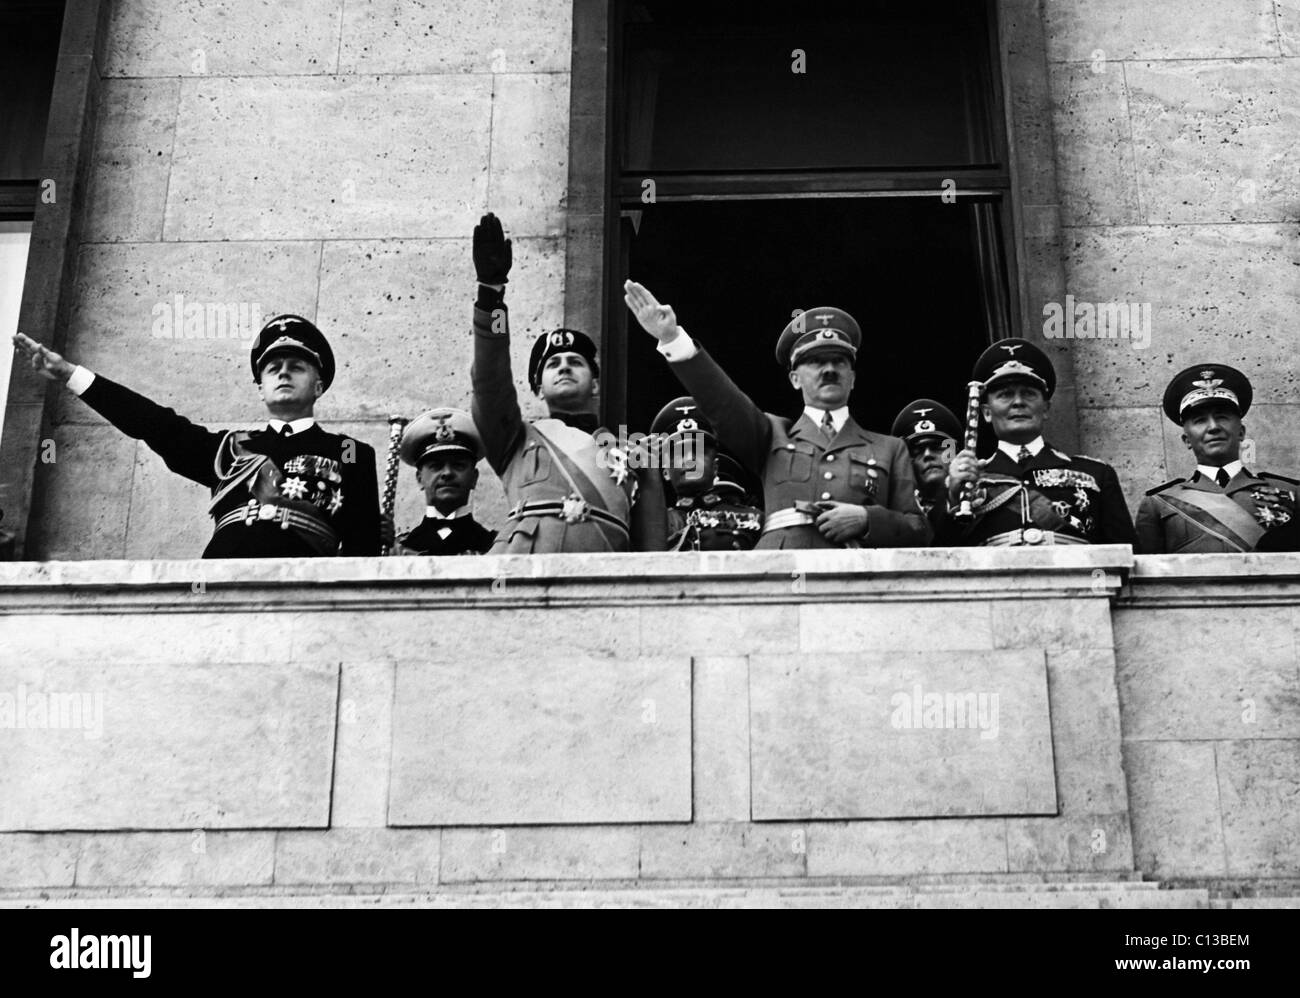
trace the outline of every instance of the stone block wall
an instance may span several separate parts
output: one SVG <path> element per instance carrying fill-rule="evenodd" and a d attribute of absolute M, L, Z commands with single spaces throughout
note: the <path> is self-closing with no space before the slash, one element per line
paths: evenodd
<path fill-rule="evenodd" d="M 1254 383 L 1256 404 L 1245 421 L 1254 450 L 1249 465 L 1287 475 L 1300 475 L 1300 370 L 1295 359 L 1300 253 L 1295 224 L 1300 199 L 1295 182 L 1300 160 L 1300 8 L 1293 0 L 1042 0 L 1052 89 L 1067 291 L 1078 302 L 1151 303 L 1151 337 L 1146 349 L 1123 339 L 1073 341 L 1082 451 L 1113 461 L 1134 509 L 1145 489 L 1188 473 L 1190 456 L 1159 404 L 1171 375 L 1197 362 L 1217 361 L 1241 368 Z"/>

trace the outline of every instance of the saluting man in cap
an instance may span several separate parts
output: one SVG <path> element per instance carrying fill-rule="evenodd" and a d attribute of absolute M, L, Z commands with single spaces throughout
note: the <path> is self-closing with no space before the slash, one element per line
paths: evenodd
<path fill-rule="evenodd" d="M 1028 340 L 1009 338 L 991 345 L 976 362 L 972 378 L 983 383 L 982 418 L 991 424 L 999 449 L 989 458 L 981 461 L 971 450 L 962 450 L 950 464 L 948 514 L 935 542 L 941 545 L 1133 544 L 1135 538 L 1133 524 L 1114 468 L 1096 458 L 1068 454 L 1047 443 L 1041 434 L 1057 379 L 1048 357 Z M 973 481 L 977 484 L 973 505 L 973 519 L 966 523 L 952 519 L 958 509 L 964 484 Z"/>
<path fill-rule="evenodd" d="M 512 261 L 511 241 L 505 238 L 500 221 L 489 212 L 474 229 L 473 256 L 479 284 L 473 315 L 474 351 L 472 416 L 481 434 L 489 464 L 500 477 L 511 507 L 491 554 L 664 550 L 663 486 L 646 470 L 650 462 L 613 444 L 614 436 L 600 428 L 595 397 L 599 371 L 595 343 L 583 332 L 561 328 L 537 337 L 531 352 L 528 371 L 529 388 L 545 402 L 549 416 L 528 423 L 522 419 L 510 366 L 508 315 L 503 295 Z"/>
<path fill-rule="evenodd" d="M 451 407 L 440 407 L 422 413 L 407 425 L 400 444 L 400 460 L 416 469 L 416 477 L 426 500 L 426 515 L 416 527 L 396 537 L 398 554 L 436 556 L 487 553 L 495 539 L 495 532 L 481 525 L 472 517 L 469 499 L 478 481 L 477 462 L 484 457 L 482 441 L 468 412 Z"/>
<path fill-rule="evenodd" d="M 821 307 L 800 314 L 783 330 L 776 347 L 777 362 L 788 370 L 791 386 L 802 394 L 803 413 L 794 419 L 763 413 L 677 323 L 672 307 L 661 305 L 645 287 L 630 280 L 625 283 L 625 301 L 644 329 L 659 339 L 659 349 L 717 430 L 719 442 L 763 483 L 766 519 L 758 548 L 866 547 L 923 546 L 930 540 L 930 525 L 917 504 L 911 461 L 901 440 L 862 429 L 847 410 L 862 333 L 852 317 L 837 308 Z"/>
<path fill-rule="evenodd" d="M 964 437 L 963 427 L 951 411 L 940 403 L 930 399 L 918 399 L 907 406 L 896 416 L 891 433 L 905 442 L 911 456 L 919 504 L 934 528 L 938 529 L 946 513 L 948 468 Z"/>
<path fill-rule="evenodd" d="M 1299 481 L 1268 473 L 1254 474 L 1243 466 L 1239 451 L 1246 432 L 1242 420 L 1251 405 L 1254 390 L 1244 374 L 1223 364 L 1200 364 L 1188 368 L 1174 377 L 1164 394 L 1163 407 L 1167 417 L 1183 428 L 1182 440 L 1195 457 L 1197 467 L 1189 479 L 1176 479 L 1147 492 L 1138 508 L 1137 525 L 1138 553 L 1198 553 L 1296 549 L 1295 527 Z"/>
<path fill-rule="evenodd" d="M 763 514 L 760 504 L 743 484 L 745 476 L 735 460 L 720 450 L 712 426 L 704 416 L 694 398 L 680 397 L 666 404 L 652 423 L 651 431 L 659 443 L 662 475 L 673 493 L 669 496 L 667 545 L 670 550 L 750 550 L 762 534 Z"/>
<path fill-rule="evenodd" d="M 376 453 L 365 443 L 323 430 L 313 417 L 315 403 L 333 381 L 336 363 L 325 336 L 307 319 L 286 313 L 265 324 L 249 352 L 251 372 L 269 416 L 267 427 L 253 431 L 209 430 L 107 378 L 69 362 L 24 335 L 13 338 L 37 372 L 50 381 L 61 382 L 126 435 L 144 441 L 172 471 L 211 489 L 215 531 L 202 556 L 206 558 L 243 558 L 378 555 L 380 546 Z"/>

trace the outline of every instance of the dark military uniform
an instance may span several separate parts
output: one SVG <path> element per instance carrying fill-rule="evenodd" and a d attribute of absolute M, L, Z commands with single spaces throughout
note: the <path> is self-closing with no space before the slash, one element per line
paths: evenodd
<path fill-rule="evenodd" d="M 502 294 L 482 283 L 473 314 L 474 349 L 472 417 L 482 436 L 489 464 L 501 479 L 511 509 L 490 553 L 497 554 L 560 552 L 613 552 L 633 550 L 663 550 L 662 488 L 639 470 L 613 434 L 601 428 L 594 415 L 560 414 L 526 423 L 521 416 L 511 371 L 507 311 Z M 535 391 L 542 362 L 555 352 L 579 352 L 594 358 L 595 346 L 584 334 L 571 330 L 556 330 L 537 338 L 528 375 Z M 647 501 L 638 501 L 638 491 L 648 487 L 653 496 Z"/>
<path fill-rule="evenodd" d="M 1296 535 L 1297 499 L 1300 494 L 1300 481 L 1264 472 L 1254 474 L 1243 466 L 1230 475 L 1221 468 L 1218 475 L 1204 475 L 1199 469 L 1188 479 L 1176 479 L 1147 492 L 1137 510 L 1138 553 L 1198 553 L 1300 550 Z M 1243 417 L 1250 406 L 1254 394 L 1246 376 L 1225 365 L 1209 364 L 1190 367 L 1173 378 L 1164 395 L 1164 412 L 1179 426 L 1196 407 L 1216 403 L 1232 407 Z"/>
<path fill-rule="evenodd" d="M 423 462 L 438 454 L 463 454 L 476 462 L 484 457 L 482 441 L 468 413 L 451 407 L 440 407 L 423 413 L 408 424 L 402 436 L 399 452 L 402 462 L 418 469 Z M 496 532 L 478 523 L 467 507 L 445 517 L 432 507 L 426 507 L 426 515 L 416 527 L 396 536 L 396 552 L 400 555 L 439 556 L 488 553 L 495 540 Z"/>
<path fill-rule="evenodd" d="M 98 374 L 93 379 L 79 394 L 82 399 L 126 435 L 142 440 L 163 459 L 171 470 L 212 490 L 210 510 L 216 530 L 203 553 L 203 558 L 252 558 L 379 554 L 380 544 L 375 450 L 362 442 L 325 431 L 316 423 L 288 435 L 270 428 L 253 431 L 209 430 Z M 334 376 L 334 359 L 325 338 L 308 320 L 287 314 L 270 321 L 255 340 L 250 359 L 256 381 L 263 361 L 274 353 L 293 353 L 308 358 L 318 369 L 326 388 Z"/>
<path fill-rule="evenodd" d="M 918 505 L 910 457 L 902 440 L 862 429 L 850 415 L 832 440 L 805 412 L 794 420 L 762 412 L 697 343 L 693 354 L 674 361 L 674 344 L 659 348 L 670 360 L 673 369 L 717 431 L 719 442 L 762 483 L 766 524 L 757 548 L 901 547 L 927 545 L 931 535 L 929 524 Z M 840 348 L 854 358 L 862 336 L 856 322 L 840 309 L 816 308 L 803 313 L 783 331 L 776 350 L 779 364 L 792 369 L 804 351 L 822 348 Z M 824 500 L 863 504 L 869 517 L 865 536 L 839 545 L 825 538 L 815 524 Z"/>
<path fill-rule="evenodd" d="M 955 507 L 948 508 L 936 537 L 936 545 L 953 545 L 1132 544 L 1135 540 L 1133 524 L 1114 468 L 1095 458 L 1069 454 L 1044 441 L 1038 452 L 1022 461 L 999 449 L 981 472 L 973 500 L 973 517 L 965 521 L 955 516 Z M 1047 356 L 1033 344 L 1021 339 L 1004 339 L 990 346 L 976 363 L 973 378 L 984 383 L 986 393 L 998 380 L 1027 379 L 1039 385 L 1049 400 L 1055 386 L 1055 372 Z"/>
<path fill-rule="evenodd" d="M 760 503 L 742 483 L 744 476 L 741 468 L 731 457 L 719 451 L 716 455 L 714 481 L 698 494 L 677 497 L 668 510 L 667 545 L 670 550 L 748 550 L 754 547 L 762 533 L 763 515 Z M 650 431 L 663 443 L 660 453 L 663 460 L 670 460 L 684 442 L 693 441 L 697 449 L 703 446 L 702 442 L 705 437 L 716 447 L 716 436 L 693 398 L 683 396 L 667 404 L 655 418 Z"/>
<path fill-rule="evenodd" d="M 933 399 L 919 399 L 902 408 L 895 420 L 890 433 L 904 441 L 910 452 L 917 446 L 930 440 L 941 441 L 949 462 L 960 448 L 964 435 L 962 425 L 948 408 Z M 946 489 L 941 486 L 940 493 L 927 495 L 917 476 L 917 501 L 935 531 L 941 526 L 946 512 L 947 498 Z"/>

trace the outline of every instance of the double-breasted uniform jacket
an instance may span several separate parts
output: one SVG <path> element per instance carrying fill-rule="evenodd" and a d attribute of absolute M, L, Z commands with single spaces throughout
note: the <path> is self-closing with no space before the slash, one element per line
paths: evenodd
<path fill-rule="evenodd" d="M 1270 473 L 1253 474 L 1243 467 L 1223 487 L 1196 471 L 1190 479 L 1176 479 L 1146 493 L 1138 509 L 1136 550 L 1140 553 L 1203 553 L 1290 549 L 1292 544 L 1284 541 L 1288 530 L 1294 531 L 1300 482 Z"/>
<path fill-rule="evenodd" d="M 763 511 L 743 488 L 730 484 L 716 484 L 699 495 L 682 497 L 668 510 L 668 534 L 667 545 L 670 550 L 751 550 L 762 534 Z"/>
<path fill-rule="evenodd" d="M 1022 466 L 999 448 L 981 473 L 974 504 L 974 519 L 966 522 L 944 514 L 935 544 L 947 546 L 976 546 L 990 543 L 1032 544 L 1050 530 L 1052 536 L 1094 544 L 1134 544 L 1134 526 L 1114 468 L 1099 460 L 1084 456 L 1072 456 L 1045 442 L 1040 451 Z"/>
<path fill-rule="evenodd" d="M 317 424 L 286 437 L 266 429 L 251 431 L 211 431 L 99 374 L 80 397 L 126 435 L 144 441 L 175 472 L 210 489 L 214 496 L 209 510 L 217 526 L 203 553 L 203 558 L 246 558 L 378 555 L 380 548 L 378 493 L 375 450 L 363 442 L 325 431 Z"/>
<path fill-rule="evenodd" d="M 414 528 L 398 535 L 396 539 L 396 550 L 399 555 L 430 556 L 446 556 L 484 554 L 490 550 L 495 540 L 496 532 L 480 524 L 470 514 L 447 518 L 439 518 L 426 515 Z"/>
<path fill-rule="evenodd" d="M 672 368 L 715 428 L 721 446 L 761 481 L 768 528 L 756 546 L 761 549 L 843 547 L 828 541 L 811 521 L 773 530 L 773 515 L 825 500 L 862 504 L 868 512 L 868 529 L 859 544 L 874 547 L 925 546 L 931 538 L 930 526 L 917 503 L 912 461 L 902 440 L 862 429 L 851 416 L 832 442 L 828 442 L 818 426 L 803 413 L 795 420 L 761 412 L 698 343 L 693 357 L 672 362 Z"/>
<path fill-rule="evenodd" d="M 472 416 L 482 438 L 489 464 L 500 478 L 510 507 L 509 519 L 499 530 L 490 554 L 664 550 L 665 535 L 662 486 L 615 444 L 614 435 L 601 432 L 596 423 L 549 417 L 527 422 L 522 419 L 510 366 L 508 316 L 504 303 L 489 311 L 475 305 L 473 322 L 474 344 Z M 531 505 L 563 506 L 564 514 L 529 512 Z"/>

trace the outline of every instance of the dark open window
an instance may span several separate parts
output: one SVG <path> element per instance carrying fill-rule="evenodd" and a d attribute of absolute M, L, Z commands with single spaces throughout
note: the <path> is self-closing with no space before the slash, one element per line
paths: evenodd
<path fill-rule="evenodd" d="M 626 0 L 616 4 L 611 29 L 611 199 L 618 208 L 618 231 L 611 249 L 618 279 L 609 281 L 611 358 L 623 361 L 606 372 L 607 414 L 640 428 L 681 388 L 621 304 L 622 274 L 639 279 L 676 308 L 679 318 L 764 410 L 793 414 L 799 402 L 772 355 L 778 334 L 795 310 L 831 304 L 853 313 L 866 333 L 852 409 L 865 426 L 886 431 L 899 408 L 920 394 L 940 398 L 960 413 L 972 359 L 988 341 L 1016 333 L 1008 155 L 993 13 L 984 0 L 938 0 L 924 5 L 875 0 L 735 4 L 704 0 Z"/>

